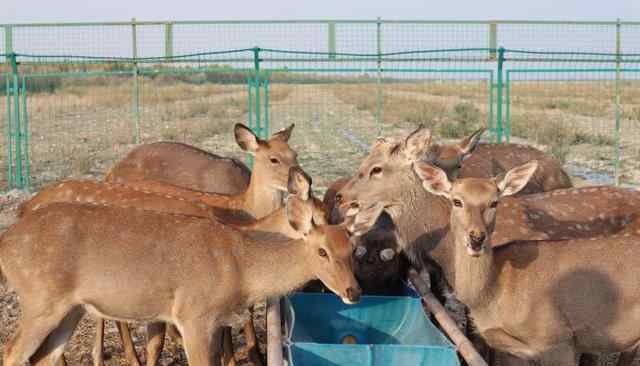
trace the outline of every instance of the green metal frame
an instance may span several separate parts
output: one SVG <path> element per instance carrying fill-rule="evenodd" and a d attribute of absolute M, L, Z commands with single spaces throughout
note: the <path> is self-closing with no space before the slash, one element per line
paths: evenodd
<path fill-rule="evenodd" d="M 5 109 L 5 133 L 7 176 L 7 185 L 6 189 L 9 190 L 15 188 L 14 183 L 15 179 L 14 170 L 13 143 L 13 131 L 12 124 L 13 126 L 12 111 L 12 102 L 11 79 L 10 74 L 6 73 L 3 76 L 5 80 L 5 94 L 6 104 Z"/>
<path fill-rule="evenodd" d="M 513 73 L 558 72 L 615 72 L 616 113 L 615 120 L 616 159 L 615 174 L 618 184 L 620 173 L 621 73 L 638 70 L 622 66 L 640 64 L 640 54 L 625 55 L 620 52 L 619 28 L 622 22 L 612 23 L 618 25 L 617 52 L 613 54 L 569 52 L 541 52 L 487 48 L 412 51 L 383 54 L 382 49 L 382 27 L 389 22 L 377 20 L 377 52 L 370 54 L 353 54 L 336 52 L 336 25 L 339 21 L 328 23 L 329 53 L 323 53 L 255 48 L 165 57 L 139 58 L 137 52 L 137 27 L 147 23 L 134 21 L 125 24 L 132 26 L 132 58 L 114 58 L 72 57 L 73 62 L 93 64 L 121 63 L 129 66 L 123 71 L 60 72 L 21 74 L 20 65 L 35 64 L 68 63 L 67 56 L 57 56 L 50 62 L 52 56 L 9 54 L 6 58 L 10 71 L 6 78 L 6 132 L 8 160 L 7 167 L 9 187 L 22 189 L 30 187 L 30 158 L 28 96 L 28 79 L 42 77 L 86 77 L 124 75 L 133 77 L 132 123 L 135 129 L 135 141 L 140 144 L 140 77 L 157 73 L 189 74 L 203 72 L 246 72 L 247 102 L 247 124 L 260 138 L 267 139 L 270 134 L 270 92 L 271 76 L 275 73 L 369 73 L 376 76 L 376 99 L 375 122 L 378 137 L 382 132 L 382 126 L 385 74 L 410 73 L 480 73 L 488 84 L 488 116 L 487 125 L 493 142 L 509 142 L 511 138 L 511 82 Z M 580 69 L 576 68 L 521 68 L 507 69 L 506 64 L 517 65 L 523 61 L 544 63 L 570 61 L 584 63 L 593 62 L 610 64 L 611 68 Z M 293 65 L 304 62 L 326 65 L 317 67 L 267 67 L 269 61 Z M 490 31 L 489 45 L 494 46 L 497 42 L 498 25 L 512 23 L 490 22 L 488 26 Z M 466 63 L 470 67 L 423 67 L 432 63 L 440 65 L 445 62 Z M 173 56 L 173 33 L 165 37 L 165 53 Z M 370 63 L 367 67 L 329 67 L 348 60 L 351 64 Z M 13 50 L 11 26 L 5 26 L 5 36 L 9 38 L 7 50 Z M 220 68 L 223 63 L 241 63 L 244 67 Z M 166 32 L 173 32 L 173 26 L 182 22 L 164 23 Z M 171 67 L 153 68 L 152 63 L 165 63 Z M 403 67 L 384 68 L 389 63 L 408 65 Z M 194 67 L 196 61 L 201 64 L 218 66 Z M 202 62 L 204 56 L 216 56 Z M 441 24 L 455 24 L 455 22 L 437 22 Z M 566 24 L 561 22 L 540 24 Z M 418 63 L 421 67 L 410 67 Z"/>

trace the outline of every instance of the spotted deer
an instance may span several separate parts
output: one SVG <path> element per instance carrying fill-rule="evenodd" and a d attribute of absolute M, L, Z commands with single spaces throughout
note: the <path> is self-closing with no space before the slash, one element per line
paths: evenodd
<path fill-rule="evenodd" d="M 485 178 L 501 174 L 514 167 L 525 162 L 535 160 L 539 161 L 539 167 L 534 176 L 527 185 L 518 195 L 532 194 L 573 187 L 570 178 L 556 159 L 531 146 L 516 144 L 493 144 L 479 143 L 486 129 L 482 128 L 467 136 L 457 143 L 441 144 L 430 144 L 422 160 L 429 162 L 445 171 L 451 181 L 459 177 L 472 177 Z M 339 192 L 351 178 L 344 177 L 336 180 L 328 188 L 324 198 L 325 204 L 328 208 L 331 216 L 339 220 L 339 212 L 336 208 L 336 202 L 341 200 Z M 379 142 L 392 143 L 392 139 L 380 139 Z"/>
<path fill-rule="evenodd" d="M 219 327 L 232 321 L 233 314 L 266 297 L 282 295 L 317 277 L 347 303 L 357 302 L 361 291 L 352 273 L 350 235 L 359 235 L 375 222 L 382 209 L 378 204 L 359 211 L 354 225 L 315 225 L 311 203 L 292 195 L 287 202 L 287 216 L 302 238 L 283 242 L 263 242 L 251 240 L 238 231 L 208 219 L 97 204 L 53 203 L 37 210 L 21 219 L 0 237 L 0 268 L 10 287 L 21 298 L 22 316 L 15 338 L 5 347 L 4 366 L 20 365 L 27 361 L 37 364 L 42 361 L 57 362 L 76 325 L 85 312 L 112 319 L 130 321 L 136 320 L 170 322 L 176 326 L 183 338 L 188 360 L 191 365 L 218 364 L 220 351 Z"/>
<path fill-rule="evenodd" d="M 342 197 L 341 208 L 342 212 L 378 201 L 390 205 L 386 210 L 394 220 L 402 249 L 412 264 L 425 276 L 428 271 L 433 271 L 432 276 L 438 277 L 437 268 L 426 260 L 432 258 L 442 267 L 446 279 L 453 278 L 453 255 L 451 242 L 452 238 L 448 230 L 451 204 L 443 198 L 429 193 L 423 189 L 421 181 L 413 171 L 413 165 L 421 161 L 429 146 L 431 135 L 427 128 L 419 128 L 400 141 L 386 140 L 378 141 L 373 147 L 352 178 L 339 192 Z M 536 201 L 536 205 L 550 215 L 541 215 L 540 210 L 532 212 L 538 216 L 533 224 L 538 225 L 553 216 L 557 219 L 558 230 L 540 239 L 551 240 L 564 238 L 569 226 L 591 224 L 594 218 L 601 221 L 615 219 L 616 231 L 629 230 L 630 225 L 637 224 L 636 215 L 639 209 L 625 203 L 638 199 L 638 193 L 615 188 L 597 189 L 577 189 L 577 194 L 573 194 L 573 189 L 568 189 L 557 195 L 550 193 L 543 195 L 544 199 Z M 526 206 L 519 206 L 521 215 L 511 216 L 513 207 L 498 206 L 496 226 L 500 232 L 502 244 L 527 239 L 532 229 L 522 214 L 527 213 Z M 446 291 L 448 286 L 446 281 L 435 281 L 436 290 Z M 565 217 L 568 200 L 574 201 L 574 212 Z M 607 212 L 615 216 L 602 218 L 598 215 Z M 589 201 L 596 203 L 592 205 L 580 204 Z M 559 205 L 554 206 L 554 199 L 559 199 Z M 617 206 L 622 210 L 608 210 Z M 581 213 L 573 218 L 576 212 Z M 503 218 L 511 220 L 507 223 Z"/>
<path fill-rule="evenodd" d="M 141 182 L 134 188 L 120 184 L 89 181 L 76 181 L 70 180 L 44 189 L 31 199 L 23 204 L 19 211 L 19 216 L 23 217 L 54 202 L 100 204 L 128 208 L 187 215 L 206 218 L 225 223 L 257 237 L 273 234 L 283 238 L 300 239 L 300 233 L 290 225 L 285 208 L 281 208 L 260 219 L 251 221 L 236 221 L 216 216 L 216 209 L 196 200 L 189 200 L 177 195 L 160 194 L 148 189 Z M 310 200 L 314 223 L 318 225 L 327 225 L 325 205 L 313 195 L 311 189 L 312 179 L 299 167 L 291 167 L 287 184 L 289 193 L 297 196 L 304 201 Z M 147 365 L 155 365 L 160 355 L 164 339 L 164 324 L 155 324 L 150 328 L 151 332 L 147 355 Z M 127 357 L 133 363 L 139 362 L 126 324 L 117 322 Z M 260 358 L 253 324 L 250 320 L 245 326 L 245 335 L 252 358 L 258 362 Z M 93 354 L 95 363 L 102 363 L 102 352 L 104 321 L 100 319 L 97 323 L 97 339 Z M 157 182 L 148 182 L 157 191 L 165 184 Z"/>
<path fill-rule="evenodd" d="M 571 180 L 558 160 L 529 145 L 507 143 L 501 144 L 495 144 L 481 143 L 480 140 L 486 129 L 479 129 L 456 144 L 431 144 L 428 150 L 426 160 L 445 171 L 449 179 L 476 177 L 477 178 L 489 178 L 504 173 L 514 167 L 532 160 L 538 161 L 539 166 L 532 178 L 518 195 L 537 193 L 572 187 Z"/>
<path fill-rule="evenodd" d="M 268 140 L 259 139 L 250 129 L 241 124 L 236 124 L 234 130 L 236 142 L 246 152 L 254 156 L 254 164 L 250 181 L 247 188 L 236 194 L 231 195 L 219 194 L 205 194 L 203 200 L 210 200 L 209 205 L 227 209 L 231 213 L 242 213 L 256 219 L 265 216 L 274 210 L 282 206 L 282 192 L 286 192 L 289 167 L 298 165 L 296 152 L 291 149 L 288 144 L 294 125 L 276 133 Z M 208 190 L 192 188 L 205 188 L 200 185 L 191 185 L 189 175 L 199 175 L 202 171 L 194 170 L 189 164 L 192 153 L 185 153 L 184 160 L 178 159 L 173 163 L 168 163 L 167 157 L 175 153 L 172 149 L 167 149 L 166 153 L 158 154 L 157 159 L 149 159 L 145 164 L 139 163 L 146 172 L 159 164 L 165 179 L 150 179 L 166 184 L 162 187 L 174 186 L 178 189 L 185 188 L 182 193 L 189 190 L 201 193 Z M 134 174 L 131 179 L 127 179 L 127 170 L 119 166 L 137 165 L 136 160 L 130 162 L 126 160 L 119 165 L 107 176 L 107 181 L 118 182 L 134 187 L 141 185 L 149 187 L 148 181 L 141 182 L 140 176 Z M 207 174 L 222 178 L 224 172 L 214 171 Z M 182 166 L 175 175 L 171 169 L 177 164 Z M 160 193 L 171 193 L 171 191 L 164 191 Z M 163 167 L 162 162 L 166 163 Z"/>
<path fill-rule="evenodd" d="M 635 269 L 640 265 L 640 233 L 553 241 L 526 241 L 495 248 L 491 244 L 492 231 L 496 224 L 496 210 L 502 198 L 517 193 L 533 175 L 538 164 L 534 161 L 515 168 L 495 179 L 470 178 L 460 179 L 452 183 L 441 169 L 425 163 L 416 163 L 413 168 L 427 191 L 447 200 L 451 206 L 449 219 L 450 243 L 454 266 L 447 271 L 461 301 L 467 305 L 477 331 L 491 347 L 525 360 L 539 359 L 546 365 L 576 365 L 579 353 L 608 353 L 634 350 L 640 343 L 640 331 L 636 326 L 640 321 L 640 290 L 637 285 Z"/>

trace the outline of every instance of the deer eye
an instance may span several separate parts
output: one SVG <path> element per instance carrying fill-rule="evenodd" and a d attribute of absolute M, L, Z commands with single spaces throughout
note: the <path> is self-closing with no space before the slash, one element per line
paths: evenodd
<path fill-rule="evenodd" d="M 319 248 L 318 251 L 318 255 L 321 257 L 325 258 L 327 257 L 327 253 L 325 249 L 321 248 Z"/>
<path fill-rule="evenodd" d="M 457 207 L 463 207 L 463 205 L 462 201 L 458 199 L 454 199 L 453 201 L 453 205 Z"/>
<path fill-rule="evenodd" d="M 490 203 L 489 207 L 492 208 L 496 208 L 498 205 L 498 201 L 494 201 Z"/>
<path fill-rule="evenodd" d="M 271 163 L 275 165 L 275 164 L 279 164 L 280 162 L 277 158 L 273 157 L 271 157 L 270 160 Z"/>
<path fill-rule="evenodd" d="M 382 173 L 382 168 L 380 167 L 374 167 L 370 172 L 370 177 L 372 177 L 378 175 Z"/>

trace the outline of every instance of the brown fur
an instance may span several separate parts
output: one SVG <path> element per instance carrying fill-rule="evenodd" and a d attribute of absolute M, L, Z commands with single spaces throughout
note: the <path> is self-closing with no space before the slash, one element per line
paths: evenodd
<path fill-rule="evenodd" d="M 532 174 L 532 170 L 524 165 L 522 170 L 511 175 L 512 169 L 503 180 L 481 179 L 463 179 L 450 184 L 444 175 L 431 180 L 428 175 L 424 181 L 425 189 L 445 197 L 453 203 L 450 226 L 453 237 L 455 287 L 459 299 L 468 306 L 477 330 L 490 346 L 524 359 L 541 359 L 548 365 L 575 365 L 578 353 L 606 353 L 631 350 L 640 342 L 640 332 L 633 325 L 640 321 L 640 294 L 632 269 L 640 264 L 639 249 L 640 236 L 629 234 L 569 240 L 559 242 L 531 241 L 495 249 L 489 243 L 496 217 L 493 203 L 504 195 L 511 195 L 521 189 Z M 514 185 L 513 191 L 509 191 L 509 183 Z M 426 166 L 419 169 L 438 169 Z M 484 233 L 479 241 L 479 233 Z"/>
<path fill-rule="evenodd" d="M 357 299 L 359 291 L 351 270 L 351 247 L 345 229 L 339 226 L 314 226 L 312 222 L 312 207 L 293 197 L 288 215 L 307 235 L 302 239 L 281 243 L 261 243 L 249 241 L 238 232 L 206 219 L 105 206 L 56 203 L 39 210 L 21 220 L 9 230 L 0 243 L 0 266 L 22 300 L 23 316 L 19 333 L 6 349 L 5 365 L 18 365 L 30 358 L 49 332 L 58 345 L 37 356 L 58 358 L 69 336 L 60 326 L 73 329 L 78 319 L 77 313 L 85 310 L 119 320 L 160 320 L 175 323 L 184 337 L 190 364 L 208 364 L 212 358 L 210 345 L 217 341 L 210 337 L 219 326 L 228 322 L 234 311 L 241 310 L 259 299 L 284 293 L 317 276 L 344 298 Z M 328 259 L 318 255 L 320 247 L 328 253 Z M 68 258 L 73 258 L 73 265 L 68 264 Z M 73 313 L 73 322 L 67 317 Z"/>
<path fill-rule="evenodd" d="M 187 144 L 168 142 L 159 142 L 157 143 L 145 144 L 135 148 L 129 154 L 110 170 L 105 179 L 106 182 L 123 183 L 134 180 L 152 180 L 177 185 L 196 190 L 214 193 L 232 195 L 241 193 L 249 186 L 251 171 L 241 162 L 236 159 L 224 157 L 208 152 Z"/>

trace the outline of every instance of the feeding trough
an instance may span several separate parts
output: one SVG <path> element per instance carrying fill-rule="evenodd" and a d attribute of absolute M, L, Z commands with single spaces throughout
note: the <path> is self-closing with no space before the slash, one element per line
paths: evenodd
<path fill-rule="evenodd" d="M 408 296 L 395 297 L 377 296 L 363 296 L 358 304 L 352 305 L 345 304 L 334 294 L 296 293 L 281 300 L 281 310 L 284 321 L 285 336 L 284 340 L 285 356 L 291 365 L 317 366 L 340 365 L 426 365 L 457 366 L 459 363 L 454 346 L 446 338 L 429 320 L 425 315 L 419 298 Z"/>

